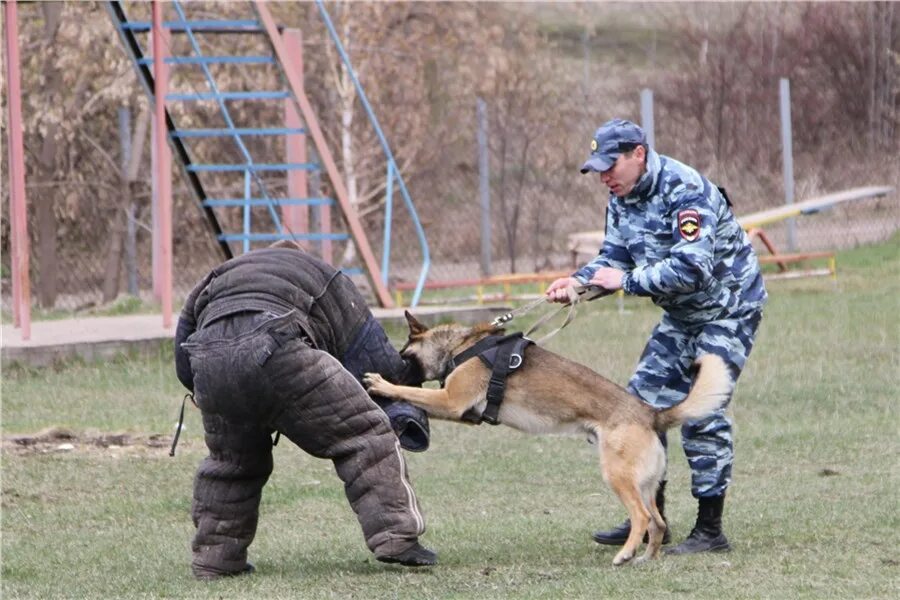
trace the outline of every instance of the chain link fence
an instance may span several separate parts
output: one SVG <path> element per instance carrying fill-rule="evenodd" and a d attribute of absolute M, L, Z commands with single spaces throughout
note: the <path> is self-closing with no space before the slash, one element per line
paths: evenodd
<path fill-rule="evenodd" d="M 568 245 L 571 233 L 603 229 L 607 193 L 598 178 L 579 174 L 594 128 L 615 115 L 639 121 L 639 93 L 647 73 L 603 56 L 609 45 L 586 46 L 591 37 L 576 29 L 574 51 L 553 38 L 569 34 L 526 24 L 488 50 L 470 47 L 451 57 L 424 44 L 417 51 L 351 46 L 351 60 L 370 66 L 360 76 L 393 148 L 427 238 L 430 255 L 429 281 L 462 283 L 490 276 L 568 271 L 590 255 L 573 256 Z M 30 57 L 23 66 L 26 105 L 26 183 L 31 251 L 31 286 L 36 318 L 155 308 L 152 253 L 153 221 L 148 150 L 134 179 L 123 177 L 119 108 L 132 108 L 131 132 L 149 104 L 101 6 L 66 3 L 63 16 L 74 20 L 55 37 L 41 36 L 49 7 L 24 3 L 19 13 Z M 722 117 L 731 128 L 707 129 L 706 96 L 692 98 L 673 80 L 657 76 L 656 150 L 694 166 L 730 193 L 738 216 L 783 204 L 777 110 L 777 74 L 750 83 L 771 92 L 738 108 L 726 103 Z M 896 141 L 878 150 L 878 159 L 860 152 L 859 145 L 836 150 L 834 142 L 817 138 L 812 125 L 796 122 L 795 172 L 797 201 L 857 186 L 890 185 L 900 189 Z M 789 248 L 785 223 L 766 225 L 765 232 L 781 251 L 837 250 L 888 240 L 900 229 L 900 203 L 896 192 L 883 198 L 861 200 L 796 220 L 795 248 Z M 174 286 L 176 299 L 183 298 L 199 278 L 224 258 L 203 213 L 176 164 L 174 174 Z M 395 188 L 387 277 L 391 290 L 408 290 L 418 280 L 424 257 L 412 221 Z M 325 72 L 325 38 L 308 35 L 303 42 L 309 58 L 306 82 L 333 151 L 341 161 L 340 112 Z M 384 166 L 361 177 L 360 187 L 374 190 L 360 211 L 362 223 L 377 260 L 385 254 L 385 213 Z M 421 54 L 421 90 L 404 95 L 373 75 L 382 61 L 406 62 Z M 8 209 L 2 214 L 2 305 L 4 321 L 11 317 Z M 232 142 L 195 149 L 204 161 L 234 162 L 237 151 Z M 352 130 L 358 153 L 375 142 L 359 111 Z M 52 123 L 39 115 L 42 106 L 56 102 L 79 118 Z M 238 110 L 245 123 L 278 122 L 279 111 Z M 806 102 L 818 83 L 798 78 L 792 85 L 799 103 Z M 231 80 L 237 87 L 270 84 L 236 71 Z M 202 91 L 201 83 L 183 74 L 173 79 L 185 91 Z M 230 181 L 213 182 L 219 196 L 241 197 Z M 310 195 L 331 195 L 327 176 L 311 183 Z M 104 61 L 64 61 L 65 55 L 89 50 Z M 283 177 L 271 176 L 264 185 L 276 194 L 287 187 Z M 332 255 L 338 266 L 347 254 L 344 242 L 336 242 Z M 310 7 L 277 6 L 284 20 Z M 258 53 L 257 42 L 246 36 L 239 42 L 246 53 Z M 493 32 L 503 22 L 498 11 L 483 28 Z M 455 66 L 485 66 L 466 79 Z M 334 231 L 346 230 L 335 209 L 331 217 Z M 196 118 L 183 106 L 174 112 L 177 119 Z M 222 217 L 233 230 L 240 227 L 240 216 Z M 356 5 L 356 18 L 366 11 L 389 10 Z M 483 98 L 485 119 L 478 120 L 477 99 Z M 260 208 L 253 219 L 264 224 L 266 208 Z M 276 146 L 260 149 L 275 156 L 282 150 Z M 501 11 L 499 6 L 476 7 L 472 10 Z M 304 26 L 310 18 L 305 12 L 296 20 Z M 8 185 L 3 186 L 4 207 L 8 207 Z M 693 81 L 709 81 L 703 71 Z M 894 106 L 887 117 L 897 122 Z M 223 4 L 220 11 L 238 10 Z"/>

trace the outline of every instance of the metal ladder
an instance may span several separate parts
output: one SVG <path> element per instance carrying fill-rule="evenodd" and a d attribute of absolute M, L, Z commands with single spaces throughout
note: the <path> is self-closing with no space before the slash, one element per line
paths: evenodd
<path fill-rule="evenodd" d="M 183 35 L 181 45 L 187 42 L 187 54 L 167 56 L 164 62 L 169 65 L 187 65 L 202 72 L 202 78 L 194 78 L 194 90 L 166 93 L 168 108 L 177 103 L 214 102 L 216 116 L 225 127 L 178 127 L 167 107 L 166 124 L 170 143 L 190 185 L 202 208 L 225 258 L 233 257 L 233 242 L 246 253 L 253 243 L 287 239 L 319 244 L 353 238 L 375 291 L 376 298 L 383 307 L 393 305 L 387 289 L 387 270 L 389 266 L 392 180 L 396 177 L 420 238 L 424 258 L 420 281 L 423 285 L 429 262 L 427 246 L 418 218 L 377 122 L 373 121 L 388 158 L 388 195 L 386 202 L 384 251 L 381 268 L 376 263 L 355 212 L 346 200 L 343 185 L 302 87 L 284 67 L 285 50 L 281 36 L 265 5 L 257 5 L 256 19 L 189 19 L 182 2 L 171 3 L 178 19 L 162 23 L 166 30 Z M 311 133 L 337 197 L 290 197 L 274 189 L 271 173 L 284 177 L 290 171 L 303 171 L 315 175 L 323 171 L 320 163 L 264 159 L 271 138 Z M 108 11 L 149 95 L 153 99 L 153 75 L 148 38 L 141 45 L 140 34 L 151 32 L 152 22 L 129 19 L 121 2 L 107 2 Z M 283 107 L 287 99 L 293 99 L 303 117 L 304 127 L 237 126 L 227 101 L 250 101 Z M 324 207 L 338 205 L 349 232 L 314 231 L 290 231 L 279 215 L 279 209 L 288 206 Z M 212 72 L 216 65 L 234 65 L 240 69 L 258 67 L 276 69 L 282 90 L 225 91 Z M 203 54 L 204 36 L 222 34 L 261 34 L 270 42 L 263 46 L 272 51 L 262 55 Z M 218 141 L 215 161 L 204 160 L 196 143 L 200 140 Z M 240 210 L 240 231 L 226 231 L 226 225 L 235 222 L 235 209 Z M 320 9 L 336 44 L 340 44 L 321 3 Z M 224 161 L 220 155 L 227 149 L 238 160 Z M 359 86 L 358 90 L 370 117 L 375 118 Z M 362 272 L 360 267 L 343 270 L 351 274 Z M 232 180 L 237 173 L 243 176 L 241 183 Z M 349 63 L 343 48 L 339 46 L 341 57 Z M 418 303 L 418 295 L 414 295 L 412 305 Z M 231 177 L 230 185 L 220 185 Z"/>

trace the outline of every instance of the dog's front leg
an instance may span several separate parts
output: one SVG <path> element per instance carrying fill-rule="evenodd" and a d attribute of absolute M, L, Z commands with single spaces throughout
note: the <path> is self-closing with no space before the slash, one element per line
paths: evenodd
<path fill-rule="evenodd" d="M 363 377 L 363 382 L 369 392 L 396 400 L 403 400 L 422 408 L 431 415 L 442 419 L 458 420 L 465 409 L 461 410 L 451 402 L 450 397 L 446 389 L 432 389 L 398 385 L 390 383 L 377 373 L 366 373 Z"/>

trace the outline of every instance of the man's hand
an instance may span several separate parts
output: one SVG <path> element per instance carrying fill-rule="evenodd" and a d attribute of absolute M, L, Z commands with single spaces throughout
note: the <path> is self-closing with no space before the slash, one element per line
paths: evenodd
<path fill-rule="evenodd" d="M 622 288 L 624 272 L 618 269 L 607 267 L 602 267 L 595 272 L 590 282 L 608 290 L 618 290 Z"/>
<path fill-rule="evenodd" d="M 549 286 L 545 292 L 548 301 L 560 303 L 565 303 L 569 301 L 568 288 L 571 287 L 577 287 L 581 285 L 579 281 L 573 277 L 564 277 L 556 280 Z"/>

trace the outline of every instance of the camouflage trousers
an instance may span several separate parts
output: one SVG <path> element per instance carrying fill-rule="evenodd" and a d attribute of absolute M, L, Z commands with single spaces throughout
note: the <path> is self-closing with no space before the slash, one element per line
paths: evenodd
<path fill-rule="evenodd" d="M 761 318 L 761 310 L 737 319 L 716 320 L 700 324 L 685 324 L 666 315 L 655 328 L 643 352 L 636 370 L 628 385 L 630 391 L 655 408 L 664 409 L 681 402 L 689 392 L 692 381 L 690 368 L 697 356 L 711 353 L 720 356 L 730 368 L 734 386 L 750 353 Z M 682 426 L 682 446 L 692 472 L 692 494 L 696 497 L 718 496 L 724 493 L 731 481 L 733 454 L 732 420 L 725 414 L 725 408 L 731 400 L 731 395 L 725 406 L 702 420 L 685 422 Z M 664 432 L 660 437 L 665 447 L 666 439 Z"/>

